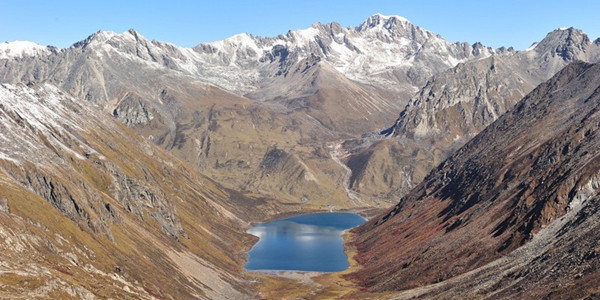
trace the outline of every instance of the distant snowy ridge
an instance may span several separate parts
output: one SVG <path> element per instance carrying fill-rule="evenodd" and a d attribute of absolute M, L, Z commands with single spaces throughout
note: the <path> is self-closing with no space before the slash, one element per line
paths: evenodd
<path fill-rule="evenodd" d="M 18 58 L 28 56 L 44 55 L 50 53 L 47 46 L 43 46 L 33 42 L 27 41 L 14 41 L 12 42 L 4 42 L 0 43 L 0 59 L 7 59 Z"/>
<path fill-rule="evenodd" d="M 385 16 L 381 14 L 375 14 L 357 26 L 344 28 L 336 23 L 322 24 L 316 23 L 307 29 L 290 31 L 286 34 L 271 38 L 256 37 L 249 34 L 239 34 L 221 41 L 200 44 L 194 48 L 204 62 L 219 66 L 220 71 L 210 79 L 220 79 L 214 83 L 235 90 L 236 88 L 226 82 L 226 78 L 238 78 L 242 70 L 247 77 L 258 79 L 274 62 L 284 67 L 316 55 L 346 77 L 356 81 L 377 86 L 388 86 L 397 84 L 396 79 L 410 73 L 409 77 L 427 76 L 465 61 L 484 58 L 496 54 L 497 50 L 477 44 L 471 45 L 464 43 L 451 43 L 434 33 L 414 25 L 401 16 Z M 414 80 L 415 90 L 424 79 L 408 78 Z M 435 66 L 433 71 L 430 66 Z"/>
<path fill-rule="evenodd" d="M 310 28 L 292 31 L 273 37 L 259 37 L 244 33 L 233 36 L 220 41 L 200 44 L 192 48 L 180 47 L 174 44 L 148 40 L 132 29 L 120 34 L 107 31 L 100 31 L 62 51 L 82 49 L 94 50 L 87 53 L 100 59 L 115 59 L 114 55 L 152 67 L 173 69 L 239 95 L 253 93 L 270 84 L 275 77 L 284 76 L 304 61 L 325 63 L 349 79 L 390 92 L 413 93 L 433 74 L 452 67 L 461 62 L 488 57 L 501 51 L 479 44 L 451 43 L 434 33 L 412 24 L 404 17 L 375 14 L 357 26 L 343 27 L 337 23 L 320 24 L 315 22 Z M 0 51 L 0 58 L 13 58 L 44 54 L 48 49 L 33 43 L 20 44 L 6 43 Z"/>

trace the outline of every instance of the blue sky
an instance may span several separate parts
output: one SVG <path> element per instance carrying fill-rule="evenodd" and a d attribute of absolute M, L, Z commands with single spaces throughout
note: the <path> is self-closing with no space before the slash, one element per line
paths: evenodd
<path fill-rule="evenodd" d="M 0 41 L 29 40 L 42 44 L 64 47 L 83 39 L 100 29 L 121 32 L 133 28 L 149 39 L 171 42 L 183 46 L 191 47 L 199 43 L 223 39 L 234 34 L 245 32 L 261 36 L 274 36 L 291 30 L 307 28 L 314 22 L 337 22 L 344 26 L 358 25 L 369 16 L 377 12 L 387 15 L 401 15 L 415 24 L 439 34 L 450 41 L 480 42 L 491 47 L 513 46 L 517 49 L 525 49 L 533 42 L 542 39 L 548 32 L 560 27 L 575 27 L 584 30 L 592 40 L 600 37 L 600 1 L 594 0 L 560 1 L 517 0 L 500 1 L 496 0 L 460 1 L 424 0 L 420 1 L 354 0 L 304 0 L 288 1 L 284 0 L 210 1 L 112 1 L 64 1 L 0 0 Z"/>

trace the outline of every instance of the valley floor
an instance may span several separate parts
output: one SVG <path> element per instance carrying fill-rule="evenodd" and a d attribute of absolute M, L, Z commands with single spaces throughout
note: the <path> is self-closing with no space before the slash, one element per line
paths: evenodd
<path fill-rule="evenodd" d="M 394 293 L 368 293 L 361 291 L 357 284 L 345 277 L 347 275 L 357 271 L 360 267 L 354 259 L 357 250 L 347 242 L 351 239 L 351 233 L 347 232 L 343 235 L 345 242 L 345 251 L 349 261 L 350 267 L 344 271 L 332 273 L 316 272 L 288 271 L 258 271 L 246 272 L 247 276 L 256 283 L 256 287 L 258 291 L 258 297 L 262 299 L 375 299 L 388 299 L 392 297 Z M 382 210 L 374 209 L 365 209 L 352 211 L 368 219 L 378 214 Z M 290 214 L 283 214 L 287 216 Z M 279 219 L 274 217 L 272 219 Z"/>
<path fill-rule="evenodd" d="M 355 254 L 355 249 L 346 244 L 346 253 L 349 258 L 350 267 L 346 271 L 335 273 L 305 272 L 289 271 L 276 271 L 248 272 L 248 275 L 256 280 L 260 298 L 267 299 L 337 299 L 360 298 L 367 297 L 367 295 L 359 296 L 360 291 L 354 283 L 344 278 L 344 275 L 349 274 L 359 268 L 358 263 L 352 258 Z M 344 237 L 347 242 L 348 239 L 348 232 Z M 375 295 L 369 295 L 370 298 Z"/>

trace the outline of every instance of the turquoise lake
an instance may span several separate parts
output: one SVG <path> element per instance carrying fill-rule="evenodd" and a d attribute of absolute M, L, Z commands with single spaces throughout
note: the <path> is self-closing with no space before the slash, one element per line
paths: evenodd
<path fill-rule="evenodd" d="M 252 227 L 248 232 L 260 238 L 259 242 L 249 251 L 248 263 L 244 266 L 248 270 L 287 270 L 329 272 L 338 272 L 347 269 L 349 265 L 344 251 L 342 235 L 345 230 L 355 227 L 365 222 L 364 218 L 352 213 L 314 213 L 277 220 Z"/>

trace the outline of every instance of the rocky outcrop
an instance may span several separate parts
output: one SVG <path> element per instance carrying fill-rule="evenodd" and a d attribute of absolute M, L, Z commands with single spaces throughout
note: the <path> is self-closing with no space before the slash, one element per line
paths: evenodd
<path fill-rule="evenodd" d="M 167 234 L 177 239 L 181 236 L 188 237 L 183 229 L 173 204 L 167 200 L 162 192 L 147 183 L 143 185 L 136 180 L 122 173 L 117 169 L 113 167 L 109 167 L 111 175 L 112 183 L 108 188 L 111 192 L 112 196 L 121 203 L 127 212 L 135 215 L 138 220 L 144 221 L 145 216 L 150 216 L 156 220 Z"/>
<path fill-rule="evenodd" d="M 137 97 L 132 94 L 127 94 L 117 105 L 113 110 L 112 114 L 116 119 L 130 127 L 138 125 L 146 125 L 154 118 L 154 114 L 146 102 L 142 101 Z"/>

